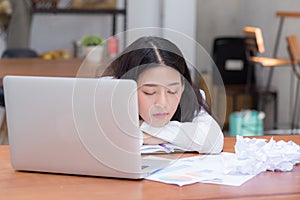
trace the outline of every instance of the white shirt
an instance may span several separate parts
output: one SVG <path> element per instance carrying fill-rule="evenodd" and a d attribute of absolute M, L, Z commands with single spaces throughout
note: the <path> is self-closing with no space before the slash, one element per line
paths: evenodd
<path fill-rule="evenodd" d="M 188 150 L 198 151 L 200 153 L 219 153 L 223 148 L 224 136 L 220 127 L 216 121 L 207 112 L 202 109 L 194 119 L 190 122 L 184 122 L 172 121 L 163 127 L 154 127 L 150 125 L 145 122 L 142 123 L 141 128 L 140 126 L 141 131 L 158 138 Z M 101 77 L 104 79 L 113 79 L 112 75 L 107 77 Z M 203 97 L 205 100 L 205 95 L 203 91 L 199 90 Z"/>
<path fill-rule="evenodd" d="M 200 153 L 218 153 L 222 151 L 223 147 L 224 140 L 224 136 L 220 127 L 216 121 L 207 112 L 202 109 L 194 119 L 190 122 L 184 122 L 172 121 L 163 127 L 154 127 L 150 125 L 145 122 L 142 123 L 141 127 L 141 131 L 153 136 L 161 139 L 178 146 L 190 150 L 197 151 Z M 203 95 L 204 93 L 202 90 L 201 92 Z"/>

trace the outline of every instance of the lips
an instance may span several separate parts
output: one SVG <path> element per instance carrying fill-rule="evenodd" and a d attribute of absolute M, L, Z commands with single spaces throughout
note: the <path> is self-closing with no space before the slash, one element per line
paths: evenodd
<path fill-rule="evenodd" d="M 156 118 L 163 119 L 161 118 L 166 118 L 168 115 L 168 113 L 157 113 L 152 115 Z"/>

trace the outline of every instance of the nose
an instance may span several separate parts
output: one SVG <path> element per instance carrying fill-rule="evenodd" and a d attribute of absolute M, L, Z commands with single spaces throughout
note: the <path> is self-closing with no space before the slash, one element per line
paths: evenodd
<path fill-rule="evenodd" d="M 164 92 L 161 92 L 157 94 L 156 97 L 155 101 L 155 105 L 160 106 L 164 108 L 166 107 L 168 103 L 167 96 Z"/>

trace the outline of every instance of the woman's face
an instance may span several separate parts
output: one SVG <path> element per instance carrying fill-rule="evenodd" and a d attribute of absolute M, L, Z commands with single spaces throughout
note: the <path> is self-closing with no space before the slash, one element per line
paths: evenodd
<path fill-rule="evenodd" d="M 183 82 L 182 84 L 180 73 L 174 69 L 170 67 L 166 66 L 159 66 L 148 69 L 141 73 L 137 81 L 138 89 L 139 113 L 143 120 L 149 124 L 156 127 L 160 127 L 165 125 L 169 122 L 176 111 L 181 98 L 182 93 L 184 89 Z"/>

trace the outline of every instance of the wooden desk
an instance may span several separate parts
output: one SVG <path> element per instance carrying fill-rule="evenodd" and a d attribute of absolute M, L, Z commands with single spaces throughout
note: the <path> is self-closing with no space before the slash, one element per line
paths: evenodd
<path fill-rule="evenodd" d="M 1 86 L 2 84 L 2 78 L 6 75 L 19 75 L 42 76 L 47 76 L 70 77 L 95 77 L 96 70 L 100 64 L 98 63 L 91 63 L 83 62 L 83 59 L 74 58 L 70 59 L 61 59 L 47 60 L 39 58 L 26 58 L 22 59 L 18 58 L 12 58 L 8 59 L 0 59 L 0 72 Z"/>
<path fill-rule="evenodd" d="M 81 65 L 82 59 L 64 59 L 48 60 L 37 58 L 26 58 L 22 59 L 18 58 L 17 59 L 13 58 L 7 59 L 0 59 L 0 78 L 2 78 L 6 75 L 22 75 L 45 76 L 68 76 L 66 77 L 76 76 L 77 71 Z"/>
<path fill-rule="evenodd" d="M 300 165 L 295 166 L 292 172 L 263 172 L 239 187 L 199 183 L 182 187 L 145 180 L 135 181 L 93 177 L 76 176 L 38 173 L 20 172 L 14 171 L 10 165 L 9 146 L 0 146 L 0 197 L 5 200 L 14 199 L 81 199 L 152 199 L 232 199 L 300 199 Z M 288 135 L 286 136 L 273 136 L 276 141 L 282 139 L 287 141 L 291 139 L 298 144 L 300 144 L 300 135 Z M 225 142 L 224 151 L 233 151 L 233 147 L 235 143 L 235 137 L 226 137 Z M 270 139 L 271 135 L 264 138 Z"/>

